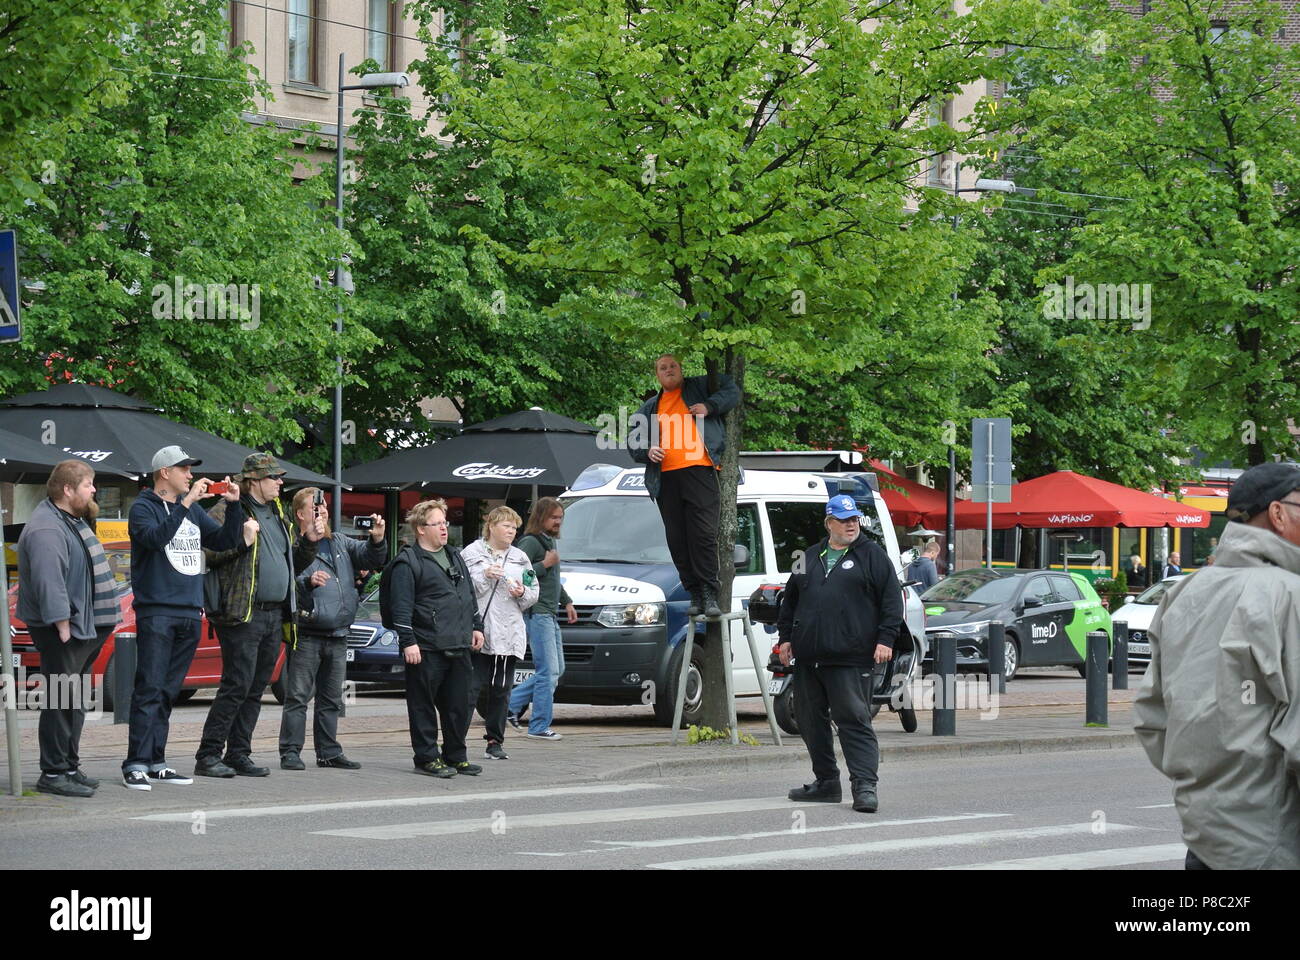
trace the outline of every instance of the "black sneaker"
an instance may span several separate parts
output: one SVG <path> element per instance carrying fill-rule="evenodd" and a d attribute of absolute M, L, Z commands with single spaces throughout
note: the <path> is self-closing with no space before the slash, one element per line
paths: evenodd
<path fill-rule="evenodd" d="M 83 773 L 80 769 L 76 769 L 67 774 L 70 780 L 76 783 L 91 789 L 95 789 L 101 784 L 99 779 L 90 777 Z"/>
<path fill-rule="evenodd" d="M 467 760 L 448 764 L 460 775 L 478 776 L 482 771 L 482 767 Z"/>
<path fill-rule="evenodd" d="M 224 764 L 238 775 L 252 777 L 265 777 L 270 775 L 270 768 L 257 766 L 249 756 L 237 759 L 226 760 Z"/>
<path fill-rule="evenodd" d="M 525 710 L 518 715 L 507 711 L 506 718 L 507 722 L 515 729 L 521 729 L 525 726 L 524 719 Z"/>
<path fill-rule="evenodd" d="M 815 802 L 838 803 L 842 801 L 842 786 L 838 780 L 814 780 L 813 784 L 807 784 L 793 789 L 787 794 L 790 800 L 798 802 Z"/>
<path fill-rule="evenodd" d="M 94 789 L 76 782 L 66 773 L 59 773 L 54 775 L 44 774 L 37 781 L 36 788 L 39 792 L 62 796 L 86 798 L 94 795 Z"/>
<path fill-rule="evenodd" d="M 287 754 L 281 757 L 280 765 L 283 770 L 301 771 L 306 769 L 305 765 L 298 754 Z"/>
<path fill-rule="evenodd" d="M 192 778 L 183 776 L 173 769 L 169 768 L 165 768 L 160 771 L 151 771 L 146 774 L 151 783 L 161 783 L 177 785 L 189 785 L 194 782 Z"/>
<path fill-rule="evenodd" d="M 457 770 L 443 761 L 441 758 L 437 760 L 416 765 L 415 772 L 422 774 L 444 779 L 455 777 L 457 774 Z"/>
<path fill-rule="evenodd" d="M 219 778 L 232 778 L 237 775 L 234 769 L 219 760 L 211 761 L 196 761 L 194 772 L 195 776 L 201 776 Z"/>
<path fill-rule="evenodd" d="M 501 744 L 494 742 L 490 742 L 486 748 L 484 755 L 486 759 L 503 760 L 509 759 Z"/>
<path fill-rule="evenodd" d="M 127 788 L 135 790 L 147 791 L 151 790 L 152 786 L 145 772 L 140 770 L 132 770 L 123 774 L 123 783 Z"/>
<path fill-rule="evenodd" d="M 341 754 L 332 758 L 317 760 L 317 767 L 345 769 L 353 770 L 360 769 L 362 765 L 358 762 L 349 759 L 344 755 Z"/>

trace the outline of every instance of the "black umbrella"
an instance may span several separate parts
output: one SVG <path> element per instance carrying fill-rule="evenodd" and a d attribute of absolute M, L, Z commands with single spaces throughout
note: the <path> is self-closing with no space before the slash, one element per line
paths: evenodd
<path fill-rule="evenodd" d="M 584 469 L 599 462 L 626 468 L 635 464 L 625 449 L 602 447 L 594 426 L 535 407 L 467 427 L 460 435 L 423 447 L 400 451 L 387 457 L 344 471 L 344 481 L 356 487 L 402 488 L 423 485 L 443 494 L 484 499 L 511 499 L 558 493 L 568 488 Z"/>
<path fill-rule="evenodd" d="M 195 470 L 199 475 L 232 476 L 241 470 L 244 459 L 253 449 L 160 416 L 157 407 L 133 397 L 100 387 L 81 384 L 64 384 L 0 401 L 0 430 L 8 430 L 59 453 L 55 461 L 78 456 L 97 470 L 137 477 L 149 474 L 155 451 L 174 443 L 203 463 Z M 280 459 L 288 482 L 332 487 L 332 479 Z"/>

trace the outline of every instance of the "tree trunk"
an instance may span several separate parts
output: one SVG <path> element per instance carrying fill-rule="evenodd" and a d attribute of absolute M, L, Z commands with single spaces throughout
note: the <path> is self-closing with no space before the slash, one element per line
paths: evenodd
<path fill-rule="evenodd" d="M 733 558 L 738 526 L 737 520 L 738 455 L 742 447 L 744 419 L 744 385 L 745 359 L 729 347 L 723 358 L 711 358 L 706 361 L 710 393 L 715 392 L 719 383 L 719 373 L 729 374 L 743 393 L 741 403 L 724 417 L 726 432 L 726 447 L 723 455 L 719 480 L 721 504 L 718 541 L 720 590 L 719 603 L 725 614 L 730 608 L 730 600 L 735 571 Z M 704 661 L 703 724 L 720 730 L 730 724 L 724 671 L 731 670 L 731 663 L 725 662 L 722 651 L 722 630 L 730 630 L 730 623 L 708 622 L 706 638 L 701 651 Z"/>

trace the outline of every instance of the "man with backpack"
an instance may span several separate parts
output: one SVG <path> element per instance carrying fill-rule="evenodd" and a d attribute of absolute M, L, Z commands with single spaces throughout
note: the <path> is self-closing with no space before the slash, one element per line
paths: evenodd
<path fill-rule="evenodd" d="M 483 625 L 468 569 L 458 550 L 448 547 L 447 505 L 441 498 L 417 503 L 406 518 L 416 542 L 403 548 L 384 573 L 380 590 L 381 618 L 385 627 L 396 631 L 405 662 L 407 709 L 416 773 L 442 778 L 482 773 L 481 766 L 468 762 L 465 742 L 471 715 L 470 694 L 472 671 L 470 652 L 483 648 Z M 440 713 L 443 739 L 440 753 L 438 741 Z"/>

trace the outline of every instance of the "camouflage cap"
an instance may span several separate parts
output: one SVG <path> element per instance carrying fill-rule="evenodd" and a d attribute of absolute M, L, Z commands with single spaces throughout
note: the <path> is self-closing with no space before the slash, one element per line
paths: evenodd
<path fill-rule="evenodd" d="M 271 476 L 283 476 L 285 472 L 270 453 L 255 452 L 245 458 L 240 476 L 240 480 L 261 479 Z"/>

